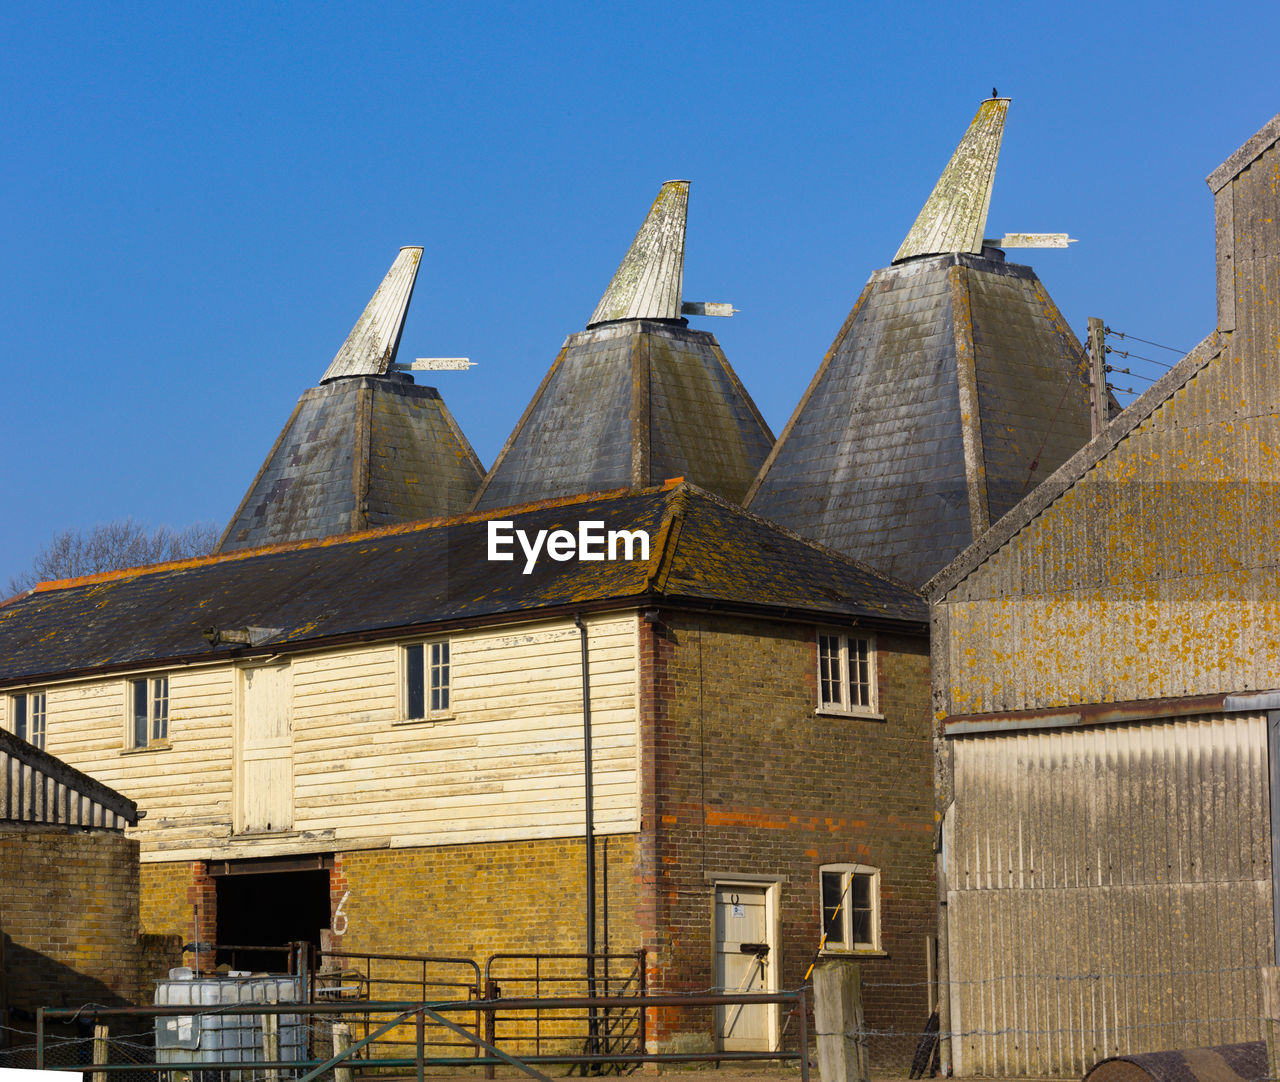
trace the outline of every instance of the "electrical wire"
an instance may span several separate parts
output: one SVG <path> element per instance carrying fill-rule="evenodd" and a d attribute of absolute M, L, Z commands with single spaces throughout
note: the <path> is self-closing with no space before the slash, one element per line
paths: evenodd
<path fill-rule="evenodd" d="M 1114 353 L 1122 357 L 1127 359 L 1131 357 L 1149 362 L 1170 371 L 1173 366 L 1159 360 L 1141 355 L 1135 354 L 1130 351 L 1117 350 L 1107 345 L 1105 352 L 1109 354 Z"/>
<path fill-rule="evenodd" d="M 1130 334 L 1124 332 L 1116 331 L 1109 327 L 1104 325 L 1104 334 L 1108 334 L 1113 335 L 1122 339 L 1130 339 L 1170 351 L 1184 356 L 1188 351 L 1165 345 Z"/>

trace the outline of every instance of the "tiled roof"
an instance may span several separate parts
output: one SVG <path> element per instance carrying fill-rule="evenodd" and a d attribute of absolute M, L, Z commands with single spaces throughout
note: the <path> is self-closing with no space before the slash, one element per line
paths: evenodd
<path fill-rule="evenodd" d="M 570 336 L 482 486 L 475 507 L 493 508 L 626 486 L 641 488 L 677 475 L 734 501 L 741 500 L 773 443 L 772 434 L 711 334 L 675 324 L 639 319 L 609 323 Z"/>
<path fill-rule="evenodd" d="M 437 391 L 395 377 L 361 376 L 337 380 L 305 391 L 223 535 L 219 551 L 301 540 L 461 512 L 469 506 L 483 477 L 483 468 Z"/>
<path fill-rule="evenodd" d="M 991 258 L 960 254 L 917 259 L 873 274 L 766 464 L 747 503 L 751 510 L 913 584 L 923 583 L 1090 438 L 1085 354 L 1032 270 L 1005 262 L 993 253 Z"/>
<path fill-rule="evenodd" d="M 854 561 L 824 549 L 689 484 L 673 484 L 636 493 L 619 492 L 374 531 L 321 541 L 235 553 L 42 585 L 0 606 L 0 683 L 18 684 L 62 674 L 216 657 L 203 632 L 207 629 L 278 628 L 254 642 L 261 650 L 276 651 L 345 639 L 394 635 L 401 629 L 537 617 L 540 612 L 637 604 L 687 604 L 816 620 L 889 622 L 923 630 L 927 609 L 918 593 Z M 528 575 L 517 543 L 512 563 L 488 560 L 488 521 L 508 521 L 531 536 L 540 530 L 577 529 L 580 521 L 602 521 L 606 529 L 647 531 L 650 541 L 648 559 L 556 562 L 543 556 Z"/>

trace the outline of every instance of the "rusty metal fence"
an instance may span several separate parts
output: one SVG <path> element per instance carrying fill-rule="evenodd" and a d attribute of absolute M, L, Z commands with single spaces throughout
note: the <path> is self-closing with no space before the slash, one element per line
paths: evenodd
<path fill-rule="evenodd" d="M 502 953 L 491 956 L 485 967 L 485 999 L 496 1002 L 511 998 L 541 1002 L 549 997 L 608 997 L 627 1001 L 645 996 L 645 951 L 638 950 L 630 954 L 532 953 Z M 575 1014 L 560 1010 L 497 1008 L 486 1014 L 486 1038 L 489 1043 L 537 1057 L 562 1052 L 617 1057 L 644 1050 L 646 1043 L 645 1012 L 629 1001 L 626 1006 L 599 1008 L 590 1006 Z"/>
<path fill-rule="evenodd" d="M 158 1078 L 163 1082 L 305 1082 L 323 1075 L 348 1080 L 354 1071 L 379 1073 L 412 1068 L 421 1082 L 428 1068 L 509 1066 L 543 1080 L 536 1067 L 553 1064 L 619 1069 L 644 1063 L 759 1060 L 798 1061 L 803 1082 L 808 1082 L 806 1005 L 804 989 L 792 992 L 716 995 L 503 997 L 499 999 L 404 1002 L 368 1001 L 361 1006 L 382 1021 L 358 1039 L 333 1031 L 347 1025 L 350 1006 L 340 1002 L 276 1003 L 100 1009 L 42 1008 L 37 1012 L 34 1057 L 36 1069 L 90 1071 L 95 1082 Z M 550 1027 L 558 1018 L 606 1017 L 614 1012 L 639 1011 L 641 1033 L 646 1012 L 657 1009 L 681 1011 L 736 1004 L 782 1004 L 797 1021 L 792 1049 L 651 1054 L 640 1044 L 632 1052 L 599 1048 L 576 1052 L 551 1047 L 516 1055 L 476 1034 L 473 1019 L 511 1013 L 539 1012 Z M 209 1050 L 196 1044 L 169 1049 L 163 1058 L 154 1045 L 154 1035 L 165 1029 L 178 1032 L 231 1031 L 241 1036 Z M 94 1037 L 88 1041 L 54 1036 L 55 1028 L 86 1018 L 94 1024 Z M 384 1039 L 399 1030 L 403 1038 L 393 1046 Z M 296 1024 L 305 1039 L 290 1036 Z M 328 1043 L 315 1037 L 329 1031 Z M 485 1020 L 485 1033 L 495 1028 Z"/>

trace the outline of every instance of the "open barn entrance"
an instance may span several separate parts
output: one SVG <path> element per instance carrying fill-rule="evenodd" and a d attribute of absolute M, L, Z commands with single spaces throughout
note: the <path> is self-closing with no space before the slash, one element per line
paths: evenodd
<path fill-rule="evenodd" d="M 330 871 L 333 859 L 328 855 L 297 858 L 271 858 L 210 863 L 210 873 L 215 879 L 217 895 L 216 942 L 221 946 L 217 961 L 236 970 L 256 972 L 287 972 L 289 960 L 286 950 L 256 950 L 243 948 L 281 947 L 303 940 L 319 948 L 321 931 L 330 925 Z"/>

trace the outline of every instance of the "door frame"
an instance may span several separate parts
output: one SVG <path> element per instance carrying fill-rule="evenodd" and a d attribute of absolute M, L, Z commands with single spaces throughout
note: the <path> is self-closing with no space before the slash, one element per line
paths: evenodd
<path fill-rule="evenodd" d="M 770 877 L 721 875 L 708 875 L 710 886 L 709 906 L 711 926 L 710 935 L 712 975 L 713 983 L 717 978 L 718 954 L 716 896 L 719 889 L 736 887 L 757 890 L 763 889 L 765 893 L 765 927 L 769 951 L 765 966 L 765 992 L 778 991 L 781 971 L 779 905 L 782 880 Z M 779 1047 L 781 1032 L 779 1003 L 766 1004 L 768 1051 L 776 1051 Z M 722 1036 L 717 1023 L 714 1038 L 717 1050 L 721 1049 Z"/>

